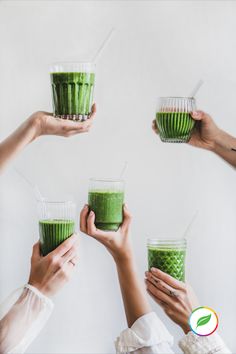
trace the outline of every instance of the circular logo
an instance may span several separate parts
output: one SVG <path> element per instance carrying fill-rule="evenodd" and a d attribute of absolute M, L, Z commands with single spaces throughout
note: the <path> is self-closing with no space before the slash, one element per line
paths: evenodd
<path fill-rule="evenodd" d="M 215 311 L 212 309 L 208 307 L 200 307 L 195 309 L 192 313 L 189 318 L 189 324 L 192 331 L 196 334 L 200 336 L 208 336 L 214 333 L 216 330 L 218 326 L 218 317 Z"/>

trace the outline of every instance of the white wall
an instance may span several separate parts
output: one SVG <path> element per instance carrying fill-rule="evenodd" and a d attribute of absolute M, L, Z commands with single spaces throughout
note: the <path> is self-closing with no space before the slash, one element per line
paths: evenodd
<path fill-rule="evenodd" d="M 162 144 L 149 128 L 155 113 L 156 98 L 161 95 L 188 95 L 195 83 L 201 78 L 206 81 L 198 96 L 198 107 L 211 113 L 218 124 L 236 136 L 235 111 L 236 83 L 235 57 L 236 53 L 236 3 L 220 1 L 83 1 L 0 1 L 0 82 L 1 138 L 6 136 L 31 113 L 37 110 L 51 110 L 51 96 L 48 69 L 51 62 L 62 60 L 90 60 L 111 27 L 117 27 L 117 32 L 98 63 L 96 81 L 96 98 L 98 113 L 91 133 L 67 139 L 52 137 L 41 138 L 26 149 L 14 162 L 1 178 L 1 205 L 0 222 L 1 242 L 0 257 L 1 261 L 0 282 L 2 299 L 15 288 L 26 282 L 32 245 L 38 238 L 36 204 L 30 189 L 14 170 L 14 165 L 39 186 L 45 195 L 62 193 L 74 194 L 79 210 L 86 201 L 89 176 L 118 176 L 126 159 L 130 163 L 126 173 L 127 189 L 127 202 L 133 214 L 132 236 L 141 278 L 147 266 L 146 257 L 146 238 L 152 236 L 167 235 L 180 236 L 197 208 L 201 211 L 193 228 L 189 242 L 187 268 L 188 278 L 198 294 L 202 304 L 212 307 L 218 312 L 220 320 L 219 330 L 232 350 L 236 353 L 235 330 L 236 292 L 235 277 L 236 261 L 235 172 L 215 155 L 183 145 Z M 46 327 L 28 350 L 29 353 L 114 353 L 113 340 L 125 326 L 125 321 L 114 266 L 107 252 L 96 242 L 81 235 L 80 263 L 77 274 L 64 290 L 55 298 L 56 308 Z M 167 319 L 153 303 L 155 309 L 178 340 L 181 334 L 180 330 Z"/>

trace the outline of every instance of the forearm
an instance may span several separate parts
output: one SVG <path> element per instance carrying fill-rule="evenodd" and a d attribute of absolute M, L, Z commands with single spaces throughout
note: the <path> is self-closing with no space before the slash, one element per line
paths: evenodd
<path fill-rule="evenodd" d="M 127 322 L 130 328 L 136 320 L 145 314 L 151 311 L 151 309 L 146 297 L 145 291 L 138 278 L 136 270 L 135 263 L 133 255 L 130 256 L 130 257 L 124 260 L 116 262 L 117 270 L 123 301 Z"/>
<path fill-rule="evenodd" d="M 3 170 L 7 163 L 19 153 L 25 146 L 31 142 L 37 137 L 39 126 L 39 122 L 35 119 L 29 118 L 8 137 L 2 142 L 0 144 L 0 171 Z"/>
<path fill-rule="evenodd" d="M 223 131 L 221 131 L 216 140 L 213 147 L 212 151 L 222 158 L 230 164 L 235 168 L 236 168 L 236 138 Z"/>

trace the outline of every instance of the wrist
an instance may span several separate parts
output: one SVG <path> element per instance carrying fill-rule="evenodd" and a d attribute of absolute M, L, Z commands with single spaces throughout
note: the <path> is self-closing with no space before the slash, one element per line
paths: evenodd
<path fill-rule="evenodd" d="M 32 132 L 32 141 L 36 139 L 37 138 L 42 135 L 42 116 L 37 114 L 34 114 L 27 120 L 29 128 Z"/>

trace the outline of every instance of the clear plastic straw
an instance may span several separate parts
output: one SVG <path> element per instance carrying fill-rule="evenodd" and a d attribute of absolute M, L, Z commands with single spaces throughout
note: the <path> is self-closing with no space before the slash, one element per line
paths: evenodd
<path fill-rule="evenodd" d="M 110 40 L 112 36 L 115 31 L 115 28 L 112 28 L 107 36 L 104 40 L 100 47 L 94 56 L 92 60 L 92 63 L 96 63 L 98 59 L 102 53 L 104 49 L 107 45 Z"/>
<path fill-rule="evenodd" d="M 37 200 L 39 200 L 43 202 L 45 199 L 42 195 L 37 185 L 33 184 L 24 174 L 15 167 L 14 168 L 14 169 L 19 176 L 24 179 L 27 184 L 31 187 Z"/>
<path fill-rule="evenodd" d="M 196 211 L 193 216 L 184 233 L 183 238 L 187 238 L 187 236 L 188 236 L 191 229 L 198 215 L 199 211 L 200 210 L 196 210 Z"/>
<path fill-rule="evenodd" d="M 128 162 L 126 161 L 125 160 L 124 166 L 120 174 L 119 180 L 120 179 L 122 179 L 126 170 L 128 166 Z"/>
<path fill-rule="evenodd" d="M 195 97 L 197 93 L 201 87 L 204 83 L 204 82 L 203 80 L 199 80 L 199 81 L 194 88 L 191 93 L 189 97 Z"/>

